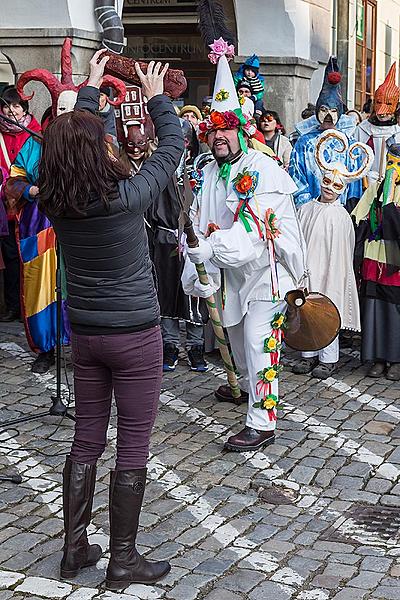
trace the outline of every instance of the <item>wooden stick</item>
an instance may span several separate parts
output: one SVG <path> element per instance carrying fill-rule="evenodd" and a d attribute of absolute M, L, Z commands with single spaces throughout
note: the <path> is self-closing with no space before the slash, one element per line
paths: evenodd
<path fill-rule="evenodd" d="M 220 352 L 233 398 L 237 399 L 241 397 L 241 393 L 225 336 L 214 294 L 205 300 L 206 302 L 212 325 Z M 187 217 L 184 229 L 187 237 L 187 243 L 190 248 L 194 248 L 199 246 L 199 241 L 194 231 L 193 226 L 189 218 Z M 199 277 L 199 281 L 205 286 L 210 282 L 203 262 L 195 265 Z"/>

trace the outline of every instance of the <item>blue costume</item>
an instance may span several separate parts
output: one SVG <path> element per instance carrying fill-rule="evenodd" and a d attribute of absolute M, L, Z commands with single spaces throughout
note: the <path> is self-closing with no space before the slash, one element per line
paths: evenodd
<path fill-rule="evenodd" d="M 292 151 L 289 169 L 289 173 L 295 182 L 298 188 L 294 195 L 294 200 L 297 208 L 320 196 L 321 172 L 315 162 L 315 149 L 317 141 L 322 132 L 321 123 L 317 118 L 321 110 L 330 112 L 327 118 L 337 115 L 338 119 L 337 123 L 332 122 L 332 127 L 346 134 L 350 144 L 356 141 L 354 134 L 356 125 L 353 119 L 343 114 L 344 110 L 340 87 L 340 76 L 336 59 L 331 57 L 326 68 L 323 85 L 316 104 L 316 115 L 305 120 L 296 125 L 296 129 L 300 135 Z M 340 201 L 351 211 L 357 203 L 362 195 L 362 181 L 358 180 L 351 183 L 340 197 Z M 326 148 L 327 157 L 330 163 L 338 160 L 346 165 L 349 170 L 354 170 L 354 158 L 341 154 L 337 141 L 332 140 L 331 145 Z"/>

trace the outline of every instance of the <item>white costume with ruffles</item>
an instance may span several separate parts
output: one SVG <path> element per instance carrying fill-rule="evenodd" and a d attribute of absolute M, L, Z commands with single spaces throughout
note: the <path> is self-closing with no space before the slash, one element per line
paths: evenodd
<path fill-rule="evenodd" d="M 268 410 L 252 407 L 262 399 L 257 390 L 258 378 L 257 373 L 271 366 L 271 355 L 264 351 L 264 342 L 271 334 L 274 315 L 286 312 L 286 304 L 283 299 L 287 291 L 297 287 L 304 278 L 306 270 L 305 245 L 291 195 L 296 189 L 293 180 L 272 158 L 251 149 L 232 165 L 228 184 L 220 178 L 218 164 L 214 161 L 204 168 L 204 180 L 193 207 L 195 224 L 199 238 L 205 238 L 209 223 L 217 224 L 221 228 L 207 238 L 212 256 L 205 264 L 207 273 L 219 283 L 222 269 L 226 304 L 222 310 L 221 291 L 217 294 L 222 322 L 227 329 L 236 365 L 242 376 L 241 387 L 249 390 L 249 405 L 246 424 L 254 429 L 267 431 L 275 428 L 275 421 Z M 274 241 L 279 285 L 279 299 L 273 301 L 270 258 L 267 242 L 260 237 L 256 224 L 249 218 L 252 231 L 247 232 L 242 220 L 233 221 L 240 201 L 233 187 L 233 181 L 238 174 L 245 171 L 258 172 L 259 178 L 255 194 L 248 202 L 265 235 L 264 219 L 266 211 L 271 208 L 276 217 L 276 224 L 280 234 Z M 183 282 L 186 293 L 192 293 L 197 276 L 192 265 L 187 261 L 183 276 Z M 272 394 L 278 398 L 278 381 L 276 377 L 272 382 Z"/>

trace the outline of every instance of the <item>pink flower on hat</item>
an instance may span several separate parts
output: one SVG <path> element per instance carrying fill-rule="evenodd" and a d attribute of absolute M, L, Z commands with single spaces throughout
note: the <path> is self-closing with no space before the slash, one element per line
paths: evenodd
<path fill-rule="evenodd" d="M 219 59 L 224 55 L 229 60 L 233 58 L 235 49 L 233 45 L 229 45 L 221 36 L 218 40 L 214 40 L 213 44 L 209 45 L 212 51 L 208 56 L 209 59 L 212 64 L 217 64 Z"/>

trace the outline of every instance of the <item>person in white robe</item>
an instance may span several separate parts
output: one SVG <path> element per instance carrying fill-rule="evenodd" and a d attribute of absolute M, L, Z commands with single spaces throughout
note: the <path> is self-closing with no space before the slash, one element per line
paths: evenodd
<path fill-rule="evenodd" d="M 188 256 L 193 265 L 186 263 L 183 278 L 184 292 L 206 297 L 216 292 L 222 324 L 227 331 L 236 367 L 241 375 L 242 398 L 249 401 L 245 427 L 226 441 L 225 448 L 234 451 L 256 450 L 274 442 L 278 404 L 278 379 L 281 368 L 279 358 L 284 332 L 286 304 L 284 299 L 286 292 L 300 285 L 305 275 L 305 245 L 292 198 L 296 187 L 293 181 L 275 160 L 247 146 L 249 123 L 240 108 L 227 59 L 223 52 L 217 55 L 218 65 L 211 114 L 199 125 L 201 141 L 207 141 L 215 159 L 204 168 L 198 181 L 197 194 L 193 207 L 195 227 L 201 244 L 196 248 L 187 249 Z M 214 282 L 208 286 L 201 286 L 193 264 L 205 263 L 206 270 Z M 233 401 L 229 386 L 221 386 L 215 393 L 220 401 Z M 214 53 L 223 45 L 211 47 Z"/>
<path fill-rule="evenodd" d="M 390 138 L 392 143 L 400 143 L 400 127 L 397 122 L 397 110 L 400 94 L 400 89 L 396 84 L 396 63 L 393 63 L 384 81 L 375 92 L 371 116 L 359 124 L 355 131 L 355 136 L 358 141 L 365 143 L 370 146 L 374 153 L 374 160 L 371 168 L 368 174 L 368 180 L 369 184 L 373 183 L 378 180 L 382 181 L 385 176 L 387 148 L 387 142 Z"/>
<path fill-rule="evenodd" d="M 321 192 L 320 197 L 300 207 L 299 216 L 307 247 L 307 259 L 309 274 L 309 291 L 322 293 L 332 300 L 338 309 L 341 317 L 341 328 L 360 332 L 360 312 L 357 286 L 353 266 L 353 261 L 355 242 L 355 231 L 350 215 L 338 199 L 348 182 L 365 176 L 372 165 L 374 157 L 371 148 L 361 143 L 353 143 L 350 147 L 346 136 L 338 131 L 328 131 L 321 135 L 316 145 L 315 160 L 322 172 Z M 302 352 L 302 359 L 294 365 L 293 372 L 297 374 L 311 373 L 314 377 L 325 379 L 335 372 L 339 358 L 339 336 L 330 345 L 316 352 Z M 363 163 L 352 172 L 341 162 L 329 163 L 324 155 L 325 145 L 333 136 L 337 138 L 339 147 L 343 148 L 343 154 L 356 157 L 356 151 L 364 154 Z"/>

